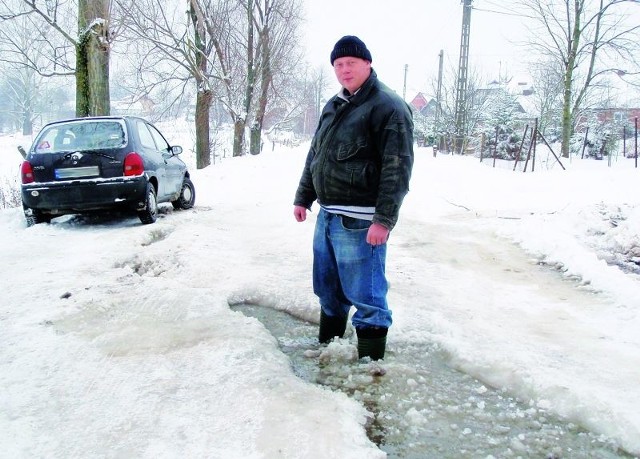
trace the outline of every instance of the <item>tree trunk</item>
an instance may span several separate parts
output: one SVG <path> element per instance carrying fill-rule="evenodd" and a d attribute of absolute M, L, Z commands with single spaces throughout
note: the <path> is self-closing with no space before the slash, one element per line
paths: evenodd
<path fill-rule="evenodd" d="M 248 117 L 251 111 L 256 81 L 255 56 L 254 43 L 254 31 L 253 8 L 253 0 L 247 0 L 247 22 L 248 26 L 247 31 L 247 81 L 244 105 L 246 116 Z M 258 154 L 254 152 L 254 128 L 252 125 L 249 146 L 249 152 L 252 154 Z"/>
<path fill-rule="evenodd" d="M 87 62 L 89 83 L 89 110 L 91 115 L 110 115 L 109 65 L 110 55 L 108 44 L 104 44 L 100 41 L 103 34 L 97 33 L 92 33 L 89 37 Z M 94 32 L 102 29 L 103 25 L 98 25 L 94 28 Z"/>
<path fill-rule="evenodd" d="M 562 134 L 561 157 L 569 157 L 570 151 L 570 140 L 573 133 L 573 113 L 572 109 L 573 89 L 573 76 L 576 65 L 576 60 L 580 42 L 581 34 L 581 0 L 574 0 L 574 23 L 573 27 L 570 31 L 572 39 L 568 42 L 563 94 L 562 125 Z"/>
<path fill-rule="evenodd" d="M 210 123 L 210 111 L 213 95 L 206 81 L 207 68 L 206 49 L 206 31 L 204 21 L 201 10 L 197 9 L 198 5 L 194 2 L 190 2 L 190 15 L 194 28 L 194 39 L 196 51 L 195 59 L 197 71 L 196 81 L 198 89 L 196 100 L 195 127 L 196 133 L 196 165 L 197 169 L 205 168 L 211 164 L 210 133 L 209 127 Z"/>
<path fill-rule="evenodd" d="M 246 125 L 245 120 L 237 116 L 234 122 L 234 131 L 233 154 L 234 157 L 243 155 L 244 141 L 244 130 Z"/>
<path fill-rule="evenodd" d="M 81 36 L 76 46 L 76 68 L 75 72 L 76 82 L 76 117 L 84 117 L 89 116 L 90 112 L 89 107 L 89 81 L 87 63 L 87 52 L 85 43 L 87 39 L 86 36 Z"/>
<path fill-rule="evenodd" d="M 271 49 L 269 25 L 266 22 L 260 34 L 260 41 L 262 60 L 260 79 L 260 92 L 258 96 L 258 104 L 254 122 L 252 125 L 251 136 L 250 153 L 257 156 L 261 151 L 261 136 L 268 99 L 268 92 L 273 78 L 271 68 Z"/>
<path fill-rule="evenodd" d="M 255 155 L 261 153 L 261 127 L 255 125 L 251 127 L 250 144 L 250 154 Z"/>
<path fill-rule="evenodd" d="M 572 75 L 572 71 L 567 71 L 565 76 L 563 96 L 562 118 L 561 120 L 562 128 L 561 157 L 569 157 L 569 150 L 570 140 L 572 133 L 572 121 L 571 106 L 572 86 L 571 81 Z"/>
<path fill-rule="evenodd" d="M 110 51 L 108 23 L 108 11 L 109 0 L 79 0 L 78 7 L 78 43 L 76 47 L 76 116 L 110 115 L 109 77 L 109 67 Z"/>
<path fill-rule="evenodd" d="M 196 137 L 196 165 L 197 169 L 203 169 L 211 164 L 210 143 L 210 135 L 209 126 L 210 110 L 213 94 L 209 89 L 205 91 L 198 91 L 196 101 L 195 123 Z"/>
<path fill-rule="evenodd" d="M 32 110 L 25 110 L 23 115 L 24 117 L 22 125 L 22 134 L 25 135 L 32 135 L 33 133 L 33 115 L 31 111 Z"/>

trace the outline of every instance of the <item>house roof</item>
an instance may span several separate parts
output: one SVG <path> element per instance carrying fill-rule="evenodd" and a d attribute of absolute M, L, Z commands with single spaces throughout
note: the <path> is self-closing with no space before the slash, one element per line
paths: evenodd
<path fill-rule="evenodd" d="M 419 111 L 427 105 L 428 105 L 428 100 L 424 94 L 420 92 L 413 98 L 413 99 L 410 103 L 410 105 Z"/>

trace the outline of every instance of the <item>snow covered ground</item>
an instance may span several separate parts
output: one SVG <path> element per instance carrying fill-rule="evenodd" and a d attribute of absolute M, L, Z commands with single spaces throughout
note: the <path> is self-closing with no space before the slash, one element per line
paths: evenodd
<path fill-rule="evenodd" d="M 292 200 L 307 150 L 305 146 L 278 149 L 255 157 L 219 158 L 214 166 L 192 173 L 197 195 L 195 209 L 176 213 L 167 206 L 157 224 L 142 226 L 137 218 L 92 220 L 72 217 L 55 218 L 51 224 L 26 228 L 21 209 L 0 210 L 0 276 L 3 288 L 0 303 L 0 457 L 376 458 L 386 456 L 365 436 L 366 409 L 347 395 L 303 382 L 293 374 L 288 361 L 261 323 L 229 309 L 229 303 L 254 302 L 315 322 L 320 312 L 311 290 L 311 242 L 315 213 L 303 224 L 292 217 Z M 566 172 L 542 153 L 533 173 L 512 172 L 509 166 L 475 158 L 431 154 L 431 149 L 417 149 L 411 189 L 389 243 L 388 268 L 394 323 L 389 336 L 390 360 L 404 342 L 434 343 L 447 353 L 449 364 L 484 382 L 617 441 L 626 451 L 640 455 L 640 191 L 640 172 L 633 159 L 565 161 Z M 14 178 L 21 159 L 14 145 L 22 139 L 0 137 L 0 180 Z M 181 132 L 168 139 L 189 149 L 194 140 Z"/>

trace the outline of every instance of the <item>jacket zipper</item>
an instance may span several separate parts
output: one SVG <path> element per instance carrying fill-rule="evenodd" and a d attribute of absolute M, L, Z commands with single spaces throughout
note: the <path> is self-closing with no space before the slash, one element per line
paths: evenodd
<path fill-rule="evenodd" d="M 327 154 L 323 151 L 324 146 L 328 141 L 331 137 L 336 128 L 338 123 L 347 111 L 347 110 L 351 105 L 349 101 L 345 101 L 336 109 L 336 113 L 330 125 L 322 139 L 319 145 L 319 151 L 323 154 L 321 163 L 322 179 L 320 184 L 322 188 L 321 192 L 316 193 L 319 195 L 324 194 L 325 188 L 325 168 L 327 160 Z"/>

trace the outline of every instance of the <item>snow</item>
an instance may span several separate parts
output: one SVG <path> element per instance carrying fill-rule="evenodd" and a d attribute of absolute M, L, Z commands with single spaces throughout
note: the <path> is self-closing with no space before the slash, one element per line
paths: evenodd
<path fill-rule="evenodd" d="M 294 375 L 276 340 L 257 320 L 230 309 L 229 304 L 248 302 L 283 310 L 309 321 L 318 321 L 318 304 L 311 290 L 311 243 L 315 211 L 305 223 L 296 223 L 291 212 L 293 197 L 309 143 L 293 148 L 280 147 L 257 156 L 223 158 L 204 170 L 191 169 L 197 195 L 195 209 L 177 212 L 165 206 L 158 223 L 142 226 L 136 218 L 92 220 L 65 216 L 27 229 L 20 208 L 0 210 L 0 276 L 3 288 L 0 312 L 0 387 L 0 457 L 70 457 L 373 458 L 386 456 L 365 436 L 366 408 L 344 394 L 304 382 Z M 512 172 L 508 164 L 440 154 L 434 158 L 429 148 L 418 148 L 411 186 L 388 247 L 389 300 L 395 320 L 387 341 L 391 355 L 406 342 L 430 342 L 445 350 L 450 365 L 478 378 L 478 394 L 493 386 L 612 439 L 633 454 L 640 454 L 640 317 L 640 215 L 639 170 L 632 159 L 564 161 L 566 171 L 542 155 L 534 172 Z M 14 146 L 29 140 L 0 136 L 0 184 L 15 178 L 21 158 Z M 162 127 L 172 143 L 184 145 L 189 162 L 193 138 L 178 122 Z M 417 426 L 426 421 L 421 412 L 408 408 L 407 420 Z M 341 342 L 329 346 L 340 354 L 348 345 Z M 514 437 L 513 450 L 523 449 L 522 442 Z"/>

